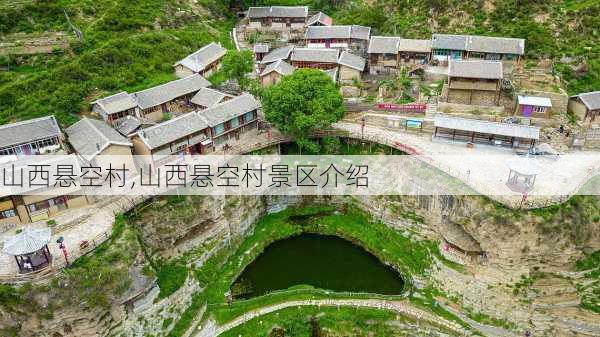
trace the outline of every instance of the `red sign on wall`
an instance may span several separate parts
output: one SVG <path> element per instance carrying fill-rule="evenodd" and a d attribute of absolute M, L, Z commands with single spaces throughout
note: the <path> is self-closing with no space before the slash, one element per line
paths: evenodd
<path fill-rule="evenodd" d="M 377 104 L 378 109 L 385 110 L 390 110 L 410 112 L 415 112 L 424 113 L 426 110 L 426 104 L 420 103 L 402 104 L 380 103 L 381 104 Z"/>

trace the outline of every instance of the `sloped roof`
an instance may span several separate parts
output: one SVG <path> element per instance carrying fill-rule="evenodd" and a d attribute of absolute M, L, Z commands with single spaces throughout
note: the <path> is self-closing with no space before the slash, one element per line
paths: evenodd
<path fill-rule="evenodd" d="M 431 47 L 435 49 L 466 50 L 467 51 L 480 52 L 523 55 L 525 47 L 525 40 L 518 38 L 492 37 L 487 36 L 465 35 L 439 34 L 433 34 Z"/>
<path fill-rule="evenodd" d="M 61 133 L 60 129 L 54 116 L 48 116 L 4 125 L 0 125 L 0 148 L 31 142 L 52 137 L 59 137 Z"/>
<path fill-rule="evenodd" d="M 291 74 L 294 72 L 295 68 L 286 62 L 282 60 L 277 61 L 266 66 L 262 73 L 261 72 L 260 76 L 264 76 L 274 71 L 278 73 L 283 76 Z"/>
<path fill-rule="evenodd" d="M 370 34 L 370 27 L 361 26 L 357 25 L 349 25 L 345 26 L 341 25 L 334 26 L 310 26 L 306 28 L 305 35 L 305 39 L 350 39 L 369 40 Z"/>
<path fill-rule="evenodd" d="M 256 53 L 268 53 L 270 48 L 268 44 L 260 43 L 258 43 L 253 46 L 253 52 Z"/>
<path fill-rule="evenodd" d="M 552 105 L 551 100 L 547 97 L 525 96 L 519 95 L 518 98 L 518 104 L 526 105 L 541 106 L 548 107 L 552 107 Z"/>
<path fill-rule="evenodd" d="M 133 95 L 136 99 L 140 108 L 143 109 L 156 106 L 182 96 L 190 94 L 198 91 L 202 88 L 210 85 L 210 82 L 200 75 L 198 73 L 193 75 L 144 90 L 134 93 Z"/>
<path fill-rule="evenodd" d="M 431 50 L 431 40 L 413 39 L 400 39 L 399 44 L 399 51 L 415 52 L 424 53 L 429 53 Z"/>
<path fill-rule="evenodd" d="M 399 44 L 401 39 L 400 37 L 380 36 L 371 36 L 367 52 L 377 54 L 398 54 L 399 48 Z"/>
<path fill-rule="evenodd" d="M 139 131 L 138 135 L 143 142 L 151 149 L 154 149 L 200 131 L 208 127 L 206 120 L 195 112 L 191 112 Z"/>
<path fill-rule="evenodd" d="M 126 136 L 130 135 L 131 134 L 138 129 L 141 125 L 141 121 L 137 118 L 133 116 L 129 115 L 126 116 L 121 118 L 115 121 L 115 128 L 121 135 Z"/>
<path fill-rule="evenodd" d="M 82 119 L 65 130 L 68 136 L 69 143 L 70 143 L 78 154 L 94 157 L 110 145 L 132 146 L 132 143 L 122 135 L 103 121 L 86 118 Z"/>
<path fill-rule="evenodd" d="M 226 97 L 232 97 L 231 95 L 209 88 L 202 88 L 191 100 L 192 103 L 198 105 L 198 106 L 211 107 L 219 103 Z"/>
<path fill-rule="evenodd" d="M 21 232 L 5 241 L 3 251 L 7 254 L 13 256 L 23 255 L 35 252 L 41 249 L 50 242 L 51 236 L 51 228 L 43 228 L 39 229 L 29 228 L 24 228 Z"/>
<path fill-rule="evenodd" d="M 337 82 L 338 68 L 338 67 L 330 69 L 326 70 L 322 70 L 335 82 Z"/>
<path fill-rule="evenodd" d="M 212 42 L 207 45 L 201 48 L 195 52 L 187 56 L 183 59 L 174 64 L 173 66 L 182 65 L 188 68 L 194 72 L 199 72 L 203 70 L 210 64 L 216 61 L 222 57 L 226 54 L 227 50 L 218 44 L 213 42 Z"/>
<path fill-rule="evenodd" d="M 467 42 L 467 35 L 439 34 L 432 34 L 432 43 L 431 47 L 434 49 L 439 49 L 460 50 L 466 50 Z"/>
<path fill-rule="evenodd" d="M 449 62 L 448 73 L 449 77 L 458 77 L 482 79 L 503 79 L 503 70 L 502 63 L 498 61 L 470 60 L 466 61 L 458 60 L 452 60 Z"/>
<path fill-rule="evenodd" d="M 466 48 L 467 51 L 482 52 L 494 53 L 523 55 L 525 47 L 525 40 L 516 38 L 493 37 L 481 36 L 468 36 Z"/>
<path fill-rule="evenodd" d="M 131 109 L 137 106 L 135 99 L 128 93 L 123 91 L 113 95 L 96 100 L 91 104 L 97 104 L 105 111 L 109 114 L 111 114 Z"/>
<path fill-rule="evenodd" d="M 331 63 L 338 63 L 339 51 L 340 50 L 332 48 L 294 48 L 291 58 L 292 61 L 316 62 Z"/>
<path fill-rule="evenodd" d="M 483 133 L 530 139 L 538 140 L 540 128 L 535 126 L 529 126 L 517 124 L 502 123 L 471 119 L 438 115 L 434 116 L 434 123 L 435 127 L 441 127 L 451 129 L 466 131 Z"/>
<path fill-rule="evenodd" d="M 209 126 L 213 127 L 241 115 L 261 107 L 260 102 L 251 95 L 248 92 L 209 108 L 195 113 L 205 118 Z"/>
<path fill-rule="evenodd" d="M 294 47 L 290 45 L 282 47 L 278 48 L 277 48 L 271 51 L 271 52 L 264 56 L 263 60 L 260 63 L 265 64 L 273 62 L 280 60 L 285 60 L 289 58 L 291 53 L 294 48 Z"/>
<path fill-rule="evenodd" d="M 270 7 L 249 7 L 247 16 L 250 18 L 261 18 L 276 17 L 297 18 L 308 17 L 308 6 L 272 6 Z"/>
<path fill-rule="evenodd" d="M 307 22 L 307 26 L 311 26 L 317 23 L 320 23 L 327 26 L 331 26 L 333 22 L 332 18 L 322 12 L 318 12 L 318 13 L 310 17 Z"/>
<path fill-rule="evenodd" d="M 600 109 L 600 91 L 597 91 L 593 92 L 583 93 L 576 95 L 583 103 L 589 110 L 595 110 Z"/>
<path fill-rule="evenodd" d="M 346 51 L 343 51 L 338 61 L 339 64 L 355 69 L 359 71 L 363 71 L 365 67 L 366 60 L 363 58 L 359 56 L 353 54 Z"/>

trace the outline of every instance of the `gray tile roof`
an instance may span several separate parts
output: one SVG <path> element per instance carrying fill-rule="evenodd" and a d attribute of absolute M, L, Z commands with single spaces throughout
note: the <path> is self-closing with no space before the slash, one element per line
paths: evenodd
<path fill-rule="evenodd" d="M 43 117 L 0 126 L 0 148 L 32 142 L 38 140 L 54 137 L 58 137 L 62 134 L 54 116 L 46 116 L 48 117 Z"/>
<path fill-rule="evenodd" d="M 432 37 L 432 46 L 431 44 L 432 49 L 439 49 L 460 50 L 466 50 L 467 40 L 467 36 L 465 35 L 438 34 L 433 34 Z"/>
<path fill-rule="evenodd" d="M 594 92 L 582 93 L 577 95 L 579 98 L 589 110 L 595 110 L 600 109 L 600 91 L 596 91 Z"/>
<path fill-rule="evenodd" d="M 429 53 L 431 50 L 431 40 L 411 39 L 400 39 L 399 44 L 399 51 L 413 52 L 424 53 Z"/>
<path fill-rule="evenodd" d="M 182 96 L 196 92 L 205 87 L 209 86 L 210 82 L 197 73 L 193 75 L 144 90 L 134 93 L 133 95 L 136 99 L 140 108 L 143 109 L 156 106 Z"/>
<path fill-rule="evenodd" d="M 121 135 L 126 136 L 130 135 L 134 132 L 142 125 L 141 121 L 137 118 L 128 114 L 127 116 L 121 118 L 115 121 L 115 128 Z"/>
<path fill-rule="evenodd" d="M 294 48 L 293 46 L 286 46 L 278 48 L 277 48 L 271 51 L 271 52 L 264 56 L 263 60 L 260 63 L 265 64 L 273 62 L 280 60 L 285 60 L 289 58 L 291 53 Z"/>
<path fill-rule="evenodd" d="M 224 98 L 228 97 L 232 97 L 231 95 L 209 88 L 202 88 L 191 100 L 192 103 L 200 106 L 207 107 L 211 107 L 221 102 Z"/>
<path fill-rule="evenodd" d="M 218 44 L 213 42 L 201 48 L 195 52 L 187 56 L 183 59 L 174 64 L 174 66 L 180 65 L 180 64 L 190 69 L 194 72 L 200 72 L 206 68 L 210 64 L 216 61 L 221 58 L 226 54 L 227 50 Z"/>
<path fill-rule="evenodd" d="M 523 39 L 512 38 L 477 36 L 469 36 L 467 40 L 466 51 L 506 54 L 512 54 L 523 55 L 525 47 L 525 40 Z"/>
<path fill-rule="evenodd" d="M 437 34 L 433 34 L 431 48 L 436 49 L 462 50 L 466 51 L 511 54 L 524 55 L 525 40 L 516 38 L 492 37 L 483 36 L 463 35 Z"/>
<path fill-rule="evenodd" d="M 323 71 L 336 83 L 337 83 L 338 67 L 330 69 Z"/>
<path fill-rule="evenodd" d="M 347 66 L 362 72 L 364 70 L 366 61 L 365 59 L 359 56 L 350 53 L 346 51 L 343 51 L 340 56 L 338 63 L 341 65 Z"/>
<path fill-rule="evenodd" d="M 270 48 L 268 44 L 260 43 L 258 43 L 253 46 L 253 52 L 256 53 L 268 53 Z"/>
<path fill-rule="evenodd" d="M 304 6 L 272 6 L 270 7 L 249 7 L 247 16 L 250 18 L 265 18 L 274 17 L 297 18 L 306 18 L 308 15 L 308 7 Z"/>
<path fill-rule="evenodd" d="M 435 127 L 441 127 L 445 128 L 465 131 L 476 132 L 522 138 L 531 139 L 538 140 L 540 128 L 535 126 L 529 126 L 517 124 L 502 123 L 471 119 L 438 115 L 434 116 L 434 123 Z"/>
<path fill-rule="evenodd" d="M 42 228 L 38 229 L 25 227 L 21 232 L 11 237 L 4 242 L 3 248 L 3 252 L 9 255 L 14 256 L 27 254 L 35 252 L 41 249 L 45 246 L 50 243 L 52 228 Z"/>
<path fill-rule="evenodd" d="M 213 127 L 227 121 L 261 107 L 260 102 L 253 96 L 247 93 L 245 93 L 219 104 L 211 108 L 196 112 L 200 116 L 204 117 L 209 126 Z"/>
<path fill-rule="evenodd" d="M 310 17 L 307 22 L 307 26 L 311 26 L 317 23 L 320 23 L 327 26 L 331 26 L 333 21 L 332 18 L 322 12 L 320 12 Z"/>
<path fill-rule="evenodd" d="M 378 36 L 372 36 L 370 39 L 368 48 L 367 52 L 374 54 L 397 54 L 399 49 L 400 37 Z"/>
<path fill-rule="evenodd" d="M 498 61 L 468 60 L 470 61 L 451 60 L 448 69 L 448 75 L 452 77 L 458 77 L 482 79 L 503 79 L 503 72 L 502 63 Z"/>
<path fill-rule="evenodd" d="M 115 145 L 132 146 L 131 142 L 103 121 L 94 119 L 84 118 L 65 130 L 68 136 L 69 142 L 77 153 L 83 155 L 95 156 L 110 145 Z"/>
<path fill-rule="evenodd" d="M 149 149 L 154 149 L 177 140 L 193 134 L 205 129 L 208 127 L 206 120 L 195 112 L 190 112 L 159 124 L 147 128 L 139 131 L 138 135 L 143 142 L 147 145 Z"/>
<path fill-rule="evenodd" d="M 282 60 L 277 61 L 266 66 L 262 73 L 259 75 L 264 76 L 274 71 L 278 73 L 283 76 L 291 74 L 294 72 L 295 68 L 286 62 Z"/>
<path fill-rule="evenodd" d="M 367 27 L 355 25 L 347 26 L 338 25 L 336 26 L 310 26 L 306 28 L 305 35 L 305 39 L 350 39 L 369 40 L 370 34 L 370 27 Z"/>
<path fill-rule="evenodd" d="M 292 61 L 314 62 L 333 63 L 338 63 L 339 51 L 340 50 L 331 48 L 294 48 L 291 58 Z"/>
<path fill-rule="evenodd" d="M 128 110 L 136 107 L 137 105 L 135 99 L 128 93 L 123 91 L 113 95 L 106 97 L 100 99 L 93 102 L 93 104 L 96 104 L 109 114 L 115 113 Z"/>

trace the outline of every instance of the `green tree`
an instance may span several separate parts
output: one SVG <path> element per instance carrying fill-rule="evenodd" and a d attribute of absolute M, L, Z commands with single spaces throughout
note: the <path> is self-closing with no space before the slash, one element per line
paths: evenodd
<path fill-rule="evenodd" d="M 343 117 L 344 113 L 343 100 L 336 86 L 329 76 L 320 70 L 310 69 L 301 69 L 288 76 L 284 77 L 279 83 L 264 90 L 262 97 L 263 110 L 267 119 L 271 122 L 282 132 L 293 137 L 302 151 L 303 148 L 313 153 L 318 151 L 318 144 L 310 140 L 310 135 L 316 130 L 326 128 Z"/>
<path fill-rule="evenodd" d="M 237 51 L 235 50 L 229 50 L 223 59 L 221 71 L 225 74 L 227 78 L 236 81 L 243 91 L 249 84 L 248 73 L 253 72 L 254 63 L 252 51 L 248 50 Z"/>

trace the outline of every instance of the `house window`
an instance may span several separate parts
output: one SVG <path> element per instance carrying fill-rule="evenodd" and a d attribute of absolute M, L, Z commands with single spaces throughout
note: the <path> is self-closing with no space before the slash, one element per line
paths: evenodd
<path fill-rule="evenodd" d="M 545 113 L 546 111 L 546 107 L 540 106 L 534 106 L 534 112 L 539 113 Z"/>
<path fill-rule="evenodd" d="M 230 124 L 231 128 L 235 128 L 239 126 L 239 122 L 237 118 L 233 118 L 235 119 L 230 120 Z"/>
<path fill-rule="evenodd" d="M 216 126 L 215 125 L 214 131 L 215 129 L 215 134 L 218 135 L 224 132 L 225 131 L 225 127 L 224 124 L 220 124 Z"/>
<path fill-rule="evenodd" d="M 446 56 L 450 54 L 450 51 L 445 49 L 438 49 L 434 51 L 434 54 L 437 55 L 442 56 Z"/>
<path fill-rule="evenodd" d="M 253 120 L 254 118 L 254 112 L 252 111 L 247 113 L 244 116 L 245 123 L 247 123 Z"/>
<path fill-rule="evenodd" d="M 0 212 L 0 219 L 4 219 L 14 217 L 16 216 L 16 211 L 13 209 L 9 209 Z"/>

